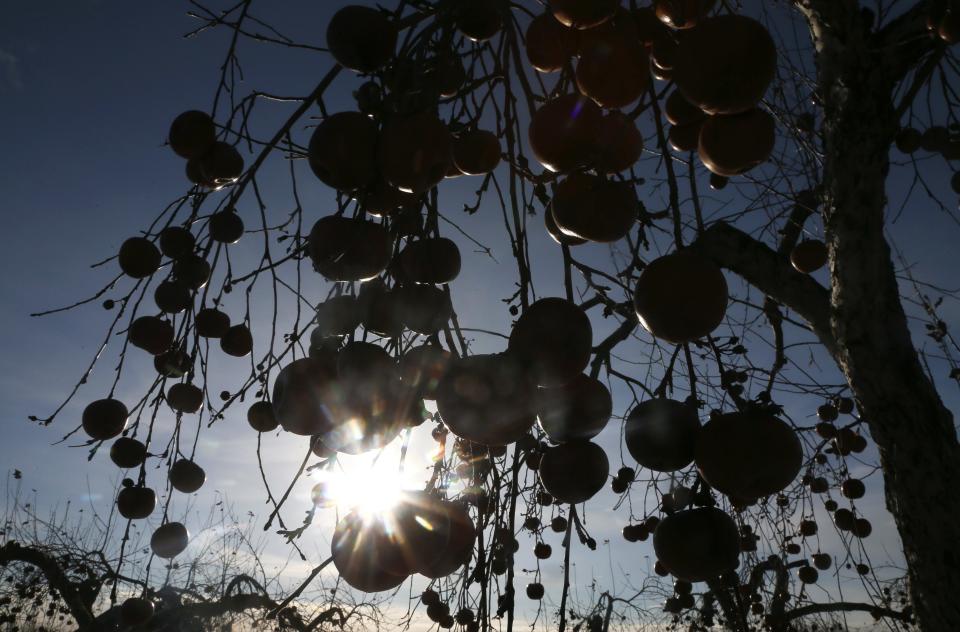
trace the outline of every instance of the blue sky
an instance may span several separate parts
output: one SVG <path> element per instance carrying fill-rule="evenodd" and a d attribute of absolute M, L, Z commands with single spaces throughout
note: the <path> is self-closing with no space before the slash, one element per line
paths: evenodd
<path fill-rule="evenodd" d="M 0 306 L 0 419 L 6 428 L 0 446 L 0 470 L 22 470 L 25 488 L 35 489 L 41 505 L 87 502 L 102 512 L 111 504 L 120 475 L 103 450 L 89 463 L 86 449 L 51 445 L 75 425 L 85 402 L 101 397 L 114 374 L 113 344 L 78 397 L 52 426 L 43 429 L 26 421 L 29 414 L 46 415 L 57 406 L 95 353 L 110 316 L 98 303 L 39 320 L 28 314 L 91 295 L 116 274 L 112 264 L 91 270 L 89 265 L 114 254 L 124 239 L 146 226 L 170 200 L 186 191 L 182 161 L 163 145 L 170 120 L 182 110 L 209 107 L 229 34 L 216 30 L 188 40 L 181 36 L 196 26 L 185 2 L 124 4 L 115 0 L 60 2 L 7 0 L 0 7 L 0 208 L 4 221 L 1 253 Z M 452 286 L 462 325 L 507 332 L 511 319 L 502 300 L 513 292 L 514 269 L 497 206 L 490 201 L 469 218 L 458 210 L 472 198 L 476 181 L 462 178 L 442 184 L 443 212 L 492 249 L 495 260 L 474 252 L 470 244 L 455 234 L 464 254 L 464 274 Z M 264 495 L 255 462 L 256 435 L 246 425 L 243 406 L 203 433 L 196 457 L 208 471 L 208 482 L 194 503 L 201 508 L 219 491 L 244 513 L 249 509 L 263 519 Z M 891 237 L 924 281 L 949 288 L 956 284 L 955 222 L 917 195 L 899 221 L 891 226 Z M 575 554 L 577 584 L 583 589 L 594 577 L 605 587 L 623 591 L 622 567 L 636 574 L 653 561 L 649 543 L 626 545 L 618 533 L 627 520 L 623 510 L 610 512 L 617 499 L 607 490 L 587 505 L 588 525 L 597 541 L 611 540 L 593 555 Z M 241 93 L 257 87 L 276 94 L 306 94 L 331 65 L 323 54 L 291 52 L 244 40 L 239 51 L 246 78 Z M 328 16 L 344 2 L 290 1 L 280 10 L 262 7 L 276 28 L 296 40 L 322 45 Z M 863 508 L 874 523 L 875 535 L 866 543 L 875 559 L 899 561 L 891 521 L 883 510 L 879 475 L 871 475 Z M 288 435 L 263 436 L 265 461 L 273 486 L 283 486 L 302 459 L 303 441 Z M 560 294 L 559 251 L 534 224 L 531 231 L 537 289 L 541 295 Z M 291 206 L 284 161 L 274 159 L 262 182 L 269 211 L 281 217 Z M 307 222 L 334 211 L 334 197 L 300 165 Z M 148 357 L 132 354 L 118 392 L 133 399 L 153 377 Z M 317 563 L 326 556 L 333 518 L 328 512 L 301 542 Z M 548 596 L 559 599 L 561 538 L 548 532 L 555 556 L 542 565 Z M 326 102 L 331 112 L 352 107 L 350 94 L 360 80 L 345 72 Z M 431 446 L 427 427 L 414 436 L 408 472 L 414 485 Z M 244 364 L 216 358 L 213 374 L 224 389 L 243 377 Z M 299 484 L 285 513 L 288 523 L 298 525 L 309 500 L 310 481 Z M 230 251 L 236 267 L 248 270 L 257 260 L 256 240 L 249 235 Z M 949 172 L 941 160 L 925 160 L 918 169 L 946 195 Z M 790 416 L 803 426 L 820 401 L 784 396 Z M 264 137 L 290 106 L 263 105 L 255 132 Z M 614 418 L 599 440 L 619 468 L 619 422 Z M 707 196 L 705 211 L 722 214 L 737 197 L 734 189 Z M 627 360 L 646 361 L 648 338 L 641 334 L 621 351 Z M 890 192 L 894 200 L 902 198 L 910 173 L 895 169 Z M 587 245 L 576 255 L 600 263 L 610 256 L 605 246 Z M 477 351 L 500 350 L 504 341 L 475 333 Z M 958 410 L 957 386 L 941 379 L 941 391 L 952 409 Z M 663 207 L 662 189 L 639 190 L 649 208 Z M 521 536 L 521 568 L 532 568 L 532 539 Z M 958 305 L 948 299 L 941 315 L 950 325 L 958 324 Z M 819 355 L 824 371 L 813 371 L 825 381 L 836 381 L 836 370 Z M 257 214 L 249 199 L 237 209 L 251 226 Z M 275 537 L 267 550 L 280 561 L 288 549 Z M 242 315 L 242 298 L 233 295 L 226 303 L 228 311 Z M 595 341 L 613 325 L 595 318 Z M 306 285 L 320 301 L 323 283 L 309 278 Z M 614 414 L 623 415 L 631 402 L 620 393 Z M 396 443 L 380 465 L 386 468 L 399 449 Z M 254 324 L 266 313 L 261 305 L 254 307 Z M 162 488 L 163 474 L 158 469 L 149 475 Z M 916 321 L 915 341 L 921 345 L 922 322 Z M 173 513 L 185 511 L 186 503 L 177 498 Z M 310 131 L 300 128 L 296 135 L 305 143 Z M 173 414 L 159 422 L 169 432 Z M 196 514 L 188 515 L 188 524 L 199 523 Z M 642 487 L 632 502 L 642 503 Z"/>

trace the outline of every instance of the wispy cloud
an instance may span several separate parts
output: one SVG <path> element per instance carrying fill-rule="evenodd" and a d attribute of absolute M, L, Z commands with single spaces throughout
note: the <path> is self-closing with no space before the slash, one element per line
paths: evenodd
<path fill-rule="evenodd" d="M 22 91 L 23 87 L 19 66 L 19 59 L 14 55 L 6 51 L 0 50 L 0 93 L 10 93 Z"/>

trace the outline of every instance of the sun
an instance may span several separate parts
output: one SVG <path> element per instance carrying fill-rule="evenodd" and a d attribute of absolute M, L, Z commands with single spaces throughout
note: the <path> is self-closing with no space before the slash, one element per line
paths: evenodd
<path fill-rule="evenodd" d="M 314 487 L 311 493 L 313 503 L 319 507 L 334 507 L 349 511 L 356 510 L 368 517 L 382 516 L 390 512 L 401 500 L 405 490 L 402 484 L 402 478 L 396 467 L 379 461 L 373 454 L 338 458 L 338 462 L 331 468 L 320 472 L 319 481 Z"/>

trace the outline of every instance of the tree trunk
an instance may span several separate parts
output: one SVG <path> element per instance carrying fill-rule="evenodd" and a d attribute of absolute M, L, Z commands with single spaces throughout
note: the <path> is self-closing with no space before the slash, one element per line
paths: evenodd
<path fill-rule="evenodd" d="M 946 409 L 921 365 L 910 336 L 888 245 L 884 236 L 885 184 L 889 166 L 888 154 L 899 125 L 893 103 L 894 81 L 882 61 L 871 51 L 871 41 L 850 36 L 844 42 L 822 47 L 819 56 L 821 93 L 824 105 L 824 223 L 830 257 L 832 336 L 836 346 L 835 357 L 848 382 L 879 449 L 886 490 L 886 504 L 896 521 L 908 567 L 911 594 L 917 622 L 926 631 L 960 630 L 960 557 L 955 549 L 960 536 L 960 454 L 952 414 Z"/>

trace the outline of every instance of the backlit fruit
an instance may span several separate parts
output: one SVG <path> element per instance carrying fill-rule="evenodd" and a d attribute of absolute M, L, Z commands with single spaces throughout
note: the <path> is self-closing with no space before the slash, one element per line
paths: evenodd
<path fill-rule="evenodd" d="M 203 391 L 195 385 L 187 383 L 175 383 L 167 391 L 166 399 L 171 408 L 177 412 L 190 414 L 199 411 L 203 404 Z"/>
<path fill-rule="evenodd" d="M 126 240 L 121 246 L 118 257 L 118 261 L 121 269 L 126 275 L 136 279 L 144 278 L 151 275 L 159 268 L 161 260 L 161 253 L 151 241 L 143 237 L 133 237 Z"/>
<path fill-rule="evenodd" d="M 634 121 L 625 114 L 619 111 L 610 111 L 602 118 L 597 133 L 597 139 L 593 164 L 598 171 L 607 174 L 614 174 L 628 169 L 636 163 L 643 151 L 643 139 Z"/>
<path fill-rule="evenodd" d="M 332 429 L 333 423 L 320 399 L 325 389 L 336 377 L 336 369 L 314 358 L 303 358 L 294 361 L 283 368 L 277 376 L 273 389 L 272 404 L 275 418 L 287 432 L 304 436 L 323 435 Z"/>
<path fill-rule="evenodd" d="M 625 237 L 636 222 L 639 207 L 634 187 L 627 182 L 610 180 L 600 177 L 578 172 L 570 175 L 558 185 L 551 204 L 554 220 L 562 233 L 591 241 L 605 243 L 613 242 Z"/>
<path fill-rule="evenodd" d="M 667 98 L 664 105 L 664 114 L 668 122 L 672 125 L 686 125 L 703 120 L 707 116 L 704 112 L 687 100 L 679 90 L 674 89 Z"/>
<path fill-rule="evenodd" d="M 461 257 L 459 249 L 452 240 L 440 237 L 435 237 L 409 241 L 399 254 L 399 263 L 407 280 L 415 283 L 436 284 L 443 284 L 450 283 L 459 275 L 461 268 Z"/>
<path fill-rule="evenodd" d="M 550 558 L 552 554 L 552 547 L 548 544 L 540 542 L 535 545 L 534 550 L 534 554 L 536 558 L 541 560 Z"/>
<path fill-rule="evenodd" d="M 455 572 L 470 561 L 474 542 L 476 538 L 476 530 L 465 505 L 457 502 L 443 501 L 441 505 L 446 515 L 446 520 L 443 524 L 449 524 L 449 536 L 438 557 L 424 568 L 417 570 L 421 575 L 433 579 L 445 577 Z"/>
<path fill-rule="evenodd" d="M 531 403 L 535 387 L 515 357 L 508 354 L 465 356 L 453 361 L 438 385 L 437 394 L 437 408 L 446 426 L 457 436 L 485 445 L 507 445 L 519 439 L 529 431 L 535 421 Z"/>
<path fill-rule="evenodd" d="M 206 112 L 191 110 L 182 113 L 176 117 L 171 125 L 168 136 L 170 145 L 174 152 L 181 157 L 188 159 L 204 155 L 211 149 L 216 139 L 216 127 L 211 117 Z"/>
<path fill-rule="evenodd" d="M 411 402 L 401 400 L 402 391 L 398 390 L 399 374 L 395 360 L 381 347 L 368 342 L 352 341 L 339 352 L 336 363 L 337 381 L 319 392 L 320 404 L 324 406 L 333 424 L 329 431 L 320 435 L 326 445 L 339 452 L 357 454 L 386 445 L 396 437 L 408 420 L 404 415 L 410 411 L 402 406 Z"/>
<path fill-rule="evenodd" d="M 211 275 L 211 269 L 210 265 L 204 258 L 199 255 L 190 254 L 174 261 L 173 270 L 174 278 L 195 290 L 203 288 L 209 280 Z"/>
<path fill-rule="evenodd" d="M 381 134 L 378 155 L 378 162 L 382 175 L 388 183 L 402 191 L 420 193 L 428 190 L 443 180 L 451 164 L 452 138 L 445 124 L 434 114 L 424 111 L 407 116 L 399 116 L 390 120 L 385 124 Z"/>
<path fill-rule="evenodd" d="M 545 227 L 550 237 L 557 243 L 562 245 L 573 246 L 585 244 L 587 240 L 565 234 L 559 228 L 556 223 L 553 213 L 553 206 L 551 202 L 543 211 Z"/>
<path fill-rule="evenodd" d="M 550 440 L 555 443 L 591 439 L 600 433 L 606 425 L 612 413 L 612 398 L 608 389 L 601 381 L 584 374 L 580 374 L 562 386 L 538 389 L 536 399 L 538 421 Z"/>
<path fill-rule="evenodd" d="M 154 490 L 146 487 L 125 487 L 118 492 L 117 501 L 117 508 L 120 515 L 127 519 L 143 519 L 149 516 L 154 510 L 156 503 L 156 496 Z"/>
<path fill-rule="evenodd" d="M 841 483 L 841 492 L 845 498 L 856 499 L 862 498 L 865 494 L 865 485 L 860 479 L 847 479 Z"/>
<path fill-rule="evenodd" d="M 735 114 L 753 108 L 762 98 L 775 74 L 777 58 L 776 48 L 770 34 L 762 24 L 744 15 L 726 14 L 701 20 L 697 28 L 691 30 L 681 39 L 672 71 L 677 86 L 691 103 L 710 114 Z"/>
<path fill-rule="evenodd" d="M 580 47 L 580 57 L 576 70 L 576 80 L 579 90 L 604 108 L 622 108 L 640 98 L 649 84 L 648 53 L 638 35 L 636 25 L 628 13 L 623 13 L 604 26 L 601 32 Z"/>
<path fill-rule="evenodd" d="M 669 36 L 668 30 L 664 23 L 658 19 L 654 10 L 652 7 L 641 7 L 631 12 L 638 29 L 638 34 L 639 38 L 645 45 L 650 46 L 655 40 L 662 39 Z"/>
<path fill-rule="evenodd" d="M 839 413 L 844 414 L 852 414 L 854 410 L 854 402 L 852 398 L 846 397 L 837 397 L 835 404 Z"/>
<path fill-rule="evenodd" d="M 914 128 L 907 127 L 900 130 L 895 137 L 895 144 L 899 151 L 904 153 L 911 154 L 920 149 L 922 136 L 921 132 Z"/>
<path fill-rule="evenodd" d="M 673 70 L 662 68 L 656 64 L 651 56 L 650 71 L 652 76 L 659 81 L 668 81 L 672 80 Z"/>
<path fill-rule="evenodd" d="M 161 526 L 155 530 L 151 537 L 151 548 L 156 556 L 166 559 L 170 559 L 175 557 L 185 550 L 189 542 L 189 533 L 185 526 L 178 522 L 170 522 Z"/>
<path fill-rule="evenodd" d="M 615 477 L 630 483 L 634 482 L 636 475 L 634 469 L 630 467 L 624 466 L 619 469 Z"/>
<path fill-rule="evenodd" d="M 402 215 L 401 211 L 405 208 L 409 208 L 415 214 L 417 209 L 413 208 L 418 199 L 416 195 L 400 191 L 380 180 L 377 181 L 355 194 L 356 199 L 360 200 L 363 208 L 368 215 L 375 217 L 391 216 L 395 223 Z"/>
<path fill-rule="evenodd" d="M 125 468 L 137 467 L 145 461 L 147 453 L 147 448 L 143 443 L 135 439 L 127 437 L 119 437 L 112 445 L 110 449 L 110 458 L 118 467 Z"/>
<path fill-rule="evenodd" d="M 812 520 L 802 520 L 799 524 L 798 530 L 800 534 L 805 537 L 809 537 L 815 535 L 818 530 L 817 523 Z"/>
<path fill-rule="evenodd" d="M 230 327 L 220 339 L 220 345 L 223 352 L 234 357 L 244 357 L 251 353 L 253 344 L 252 334 L 247 326 L 242 324 L 238 324 Z"/>
<path fill-rule="evenodd" d="M 701 427 L 695 408 L 679 401 L 658 398 L 644 401 L 633 409 L 627 417 L 625 428 L 625 442 L 629 452 L 641 466 L 660 472 L 670 472 L 679 470 L 689 465 L 693 460 L 696 443 Z"/>
<path fill-rule="evenodd" d="M 190 369 L 192 365 L 192 359 L 183 349 L 171 349 L 154 357 L 154 366 L 158 373 L 165 377 L 178 378 L 184 376 Z"/>
<path fill-rule="evenodd" d="M 312 228 L 309 238 L 309 253 L 317 271 L 328 279 L 335 281 L 355 281 L 373 278 L 385 270 L 390 261 L 391 251 L 391 238 L 382 226 L 368 221 L 339 216 L 327 216 L 317 221 Z"/>
<path fill-rule="evenodd" d="M 431 589 L 427 589 L 422 592 L 421 597 L 421 601 L 425 606 L 438 605 L 441 603 L 440 597 L 438 593 Z"/>
<path fill-rule="evenodd" d="M 499 140 L 495 133 L 485 130 L 473 130 L 460 134 L 453 142 L 452 150 L 453 162 L 459 171 L 466 175 L 482 175 L 493 171 L 499 163 L 501 151 Z"/>
<path fill-rule="evenodd" d="M 403 383 L 416 391 L 423 399 L 432 400 L 436 399 L 438 385 L 452 360 L 451 353 L 436 345 L 428 344 L 409 349 L 400 359 L 400 371 Z"/>
<path fill-rule="evenodd" d="M 310 444 L 312 453 L 317 457 L 323 459 L 327 459 L 335 455 L 336 451 L 325 445 L 320 437 L 312 437 Z"/>
<path fill-rule="evenodd" d="M 819 494 L 826 493 L 829 489 L 829 482 L 823 477 L 815 477 L 809 480 L 808 486 L 812 494 L 813 493 Z"/>
<path fill-rule="evenodd" d="M 408 568 L 401 574 L 391 574 L 384 569 L 384 562 L 389 559 L 402 560 L 401 552 L 399 543 L 391 537 L 381 517 L 377 516 L 363 516 L 355 511 L 346 516 L 337 524 L 332 540 L 332 557 L 341 579 L 355 589 L 366 592 L 377 592 L 391 589 L 400 585 L 410 572 Z"/>
<path fill-rule="evenodd" d="M 831 404 L 823 404 L 817 408 L 817 415 L 820 420 L 824 422 L 833 422 L 837 420 L 839 415 L 839 412 L 835 406 Z"/>
<path fill-rule="evenodd" d="M 442 622 L 445 617 L 449 616 L 449 606 L 444 603 L 436 603 L 434 604 L 430 604 L 427 608 L 427 615 L 430 620 L 438 623 Z"/>
<path fill-rule="evenodd" d="M 457 17 L 456 21 L 457 27 L 466 37 L 476 42 L 483 42 L 492 38 L 502 29 L 503 23 L 501 15 L 497 5 L 497 0 L 469 0 L 460 3 L 457 9 Z"/>
<path fill-rule="evenodd" d="M 548 73 L 561 70 L 575 53 L 577 48 L 576 37 L 576 32 L 560 23 L 551 13 L 547 12 L 535 17 L 531 22 L 526 33 L 526 49 L 527 57 L 533 67 L 540 72 Z"/>
<path fill-rule="evenodd" d="M 819 575 L 817 569 L 811 566 L 803 566 L 798 569 L 797 574 L 799 580 L 805 584 L 811 584 L 817 581 Z"/>
<path fill-rule="evenodd" d="M 853 445 L 856 435 L 852 428 L 841 428 L 838 431 L 834 441 L 837 452 L 842 456 L 847 456 L 852 452 Z"/>
<path fill-rule="evenodd" d="M 215 339 L 220 338 L 226 334 L 230 327 L 230 317 L 226 313 L 214 308 L 205 308 L 197 312 L 194 321 L 195 330 L 198 336 Z"/>
<path fill-rule="evenodd" d="M 127 333 L 130 343 L 137 347 L 146 351 L 152 355 L 159 355 L 170 349 L 173 342 L 175 333 L 172 324 L 161 318 L 153 316 L 141 316 L 132 322 Z"/>
<path fill-rule="evenodd" d="M 435 334 L 443 328 L 452 316 L 452 306 L 449 295 L 444 289 L 430 285 L 414 284 L 402 285 L 397 291 L 398 307 L 402 321 L 409 330 L 426 335 Z"/>
<path fill-rule="evenodd" d="M 446 98 L 451 98 L 456 96 L 466 80 L 467 75 L 462 62 L 455 54 L 443 54 L 436 60 L 435 69 L 435 75 L 437 84 L 440 92 L 440 96 Z"/>
<path fill-rule="evenodd" d="M 662 519 L 654 531 L 653 543 L 657 558 L 667 570 L 677 578 L 693 582 L 708 580 L 735 569 L 738 563 L 740 538 L 736 524 L 728 514 L 717 508 L 705 507 L 677 512 Z"/>
<path fill-rule="evenodd" d="M 960 41 L 960 6 L 953 5 L 942 17 L 937 28 L 937 33 L 942 40 L 948 44 L 954 44 Z"/>
<path fill-rule="evenodd" d="M 834 513 L 834 523 L 837 528 L 842 531 L 848 531 L 854 528 L 855 524 L 855 517 L 852 511 L 846 508 L 839 508 Z"/>
<path fill-rule="evenodd" d="M 318 305 L 316 315 L 317 330 L 322 337 L 337 337 L 349 335 L 355 330 L 360 323 L 361 315 L 359 303 L 355 297 L 347 294 L 332 297 Z"/>
<path fill-rule="evenodd" d="M 326 32 L 327 44 L 332 54 L 339 64 L 351 70 L 362 73 L 370 73 L 384 66 L 393 55 L 396 46 L 397 30 L 385 13 L 367 6 L 351 5 L 338 10 L 331 19 Z"/>
<path fill-rule="evenodd" d="M 185 174 L 188 180 L 192 183 L 206 188 L 213 189 L 217 188 L 216 182 L 210 178 L 203 172 L 202 163 L 202 157 L 189 159 L 185 165 Z"/>
<path fill-rule="evenodd" d="M 678 46 L 674 38 L 668 36 L 659 38 L 653 41 L 650 47 L 650 58 L 653 66 L 657 68 L 666 70 L 671 72 L 676 62 Z"/>
<path fill-rule="evenodd" d="M 368 331 L 386 337 L 394 337 L 399 336 L 403 329 L 403 322 L 401 318 L 398 293 L 392 289 L 388 289 L 380 279 L 374 279 L 362 284 L 361 288 L 358 294 L 358 301 L 360 306 L 362 323 Z"/>
<path fill-rule="evenodd" d="M 819 240 L 804 240 L 796 245 L 791 252 L 790 259 L 794 268 L 801 273 L 810 274 L 821 268 L 827 263 L 828 257 L 828 252 L 824 243 Z"/>
<path fill-rule="evenodd" d="M 735 114 L 711 116 L 704 121 L 700 128 L 697 148 L 701 161 L 712 172 L 722 176 L 731 177 L 741 174 L 765 162 L 773 151 L 775 139 L 775 126 L 773 117 L 764 110 L 756 108 Z"/>
<path fill-rule="evenodd" d="M 946 148 L 950 140 L 949 130 L 944 126 L 936 125 L 930 127 L 923 132 L 921 138 L 921 146 L 925 151 L 934 152 L 941 152 Z"/>
<path fill-rule="evenodd" d="M 695 458 L 699 470 L 704 479 L 720 492 L 741 499 L 757 499 L 777 493 L 787 487 L 796 477 L 802 465 L 803 453 L 798 436 L 788 424 L 769 414 L 757 412 L 736 412 L 712 417 L 702 428 L 698 439 Z"/>
<path fill-rule="evenodd" d="M 629 483 L 620 479 L 614 478 L 611 482 L 611 491 L 616 494 L 622 494 L 626 492 L 629 487 Z"/>
<path fill-rule="evenodd" d="M 588 29 L 598 26 L 613 17 L 619 6 L 619 0 L 551 0 L 550 7 L 557 20 L 566 26 L 578 29 Z"/>
<path fill-rule="evenodd" d="M 386 571 L 398 574 L 416 572 L 430 569 L 440 556 L 447 545 L 451 534 L 450 518 L 443 501 L 423 491 L 411 491 L 403 494 L 398 503 L 391 511 L 391 529 L 393 537 L 402 544 L 399 558 L 389 558 L 385 560 L 384 567 Z"/>
<path fill-rule="evenodd" d="M 218 141 L 213 146 L 206 154 L 199 158 L 199 171 L 203 179 L 216 187 L 222 186 L 237 180 L 244 170 L 244 159 L 235 147 L 227 143 Z"/>
<path fill-rule="evenodd" d="M 182 312 L 192 305 L 192 296 L 191 289 L 185 284 L 179 281 L 173 280 L 168 280 L 160 283 L 154 291 L 154 299 L 157 306 L 162 312 L 169 314 L 177 314 Z"/>
<path fill-rule="evenodd" d="M 177 226 L 169 226 L 161 231 L 159 238 L 159 244 L 161 252 L 166 256 L 172 259 L 176 259 L 189 254 L 192 252 L 195 244 L 195 238 L 188 228 Z"/>
<path fill-rule="evenodd" d="M 514 325 L 510 335 L 509 348 L 528 369 L 537 385 L 547 387 L 560 386 L 569 382 L 580 374 L 589 362 L 592 346 L 592 328 L 589 319 L 580 307 L 568 300 L 556 297 L 539 299 L 528 307 Z"/>
<path fill-rule="evenodd" d="M 720 190 L 724 189 L 727 185 L 730 180 L 726 177 L 711 173 L 709 181 L 710 188 L 714 190 Z"/>
<path fill-rule="evenodd" d="M 711 333 L 722 321 L 725 314 L 727 302 L 727 285 L 721 269 L 710 260 L 692 252 L 680 251 L 657 259 L 648 264 L 639 277 L 634 294 L 634 306 L 641 323 L 647 331 L 658 338 L 677 344 L 691 341 Z"/>
<path fill-rule="evenodd" d="M 193 493 L 199 490 L 203 485 L 205 481 L 205 471 L 201 467 L 191 460 L 183 459 L 179 459 L 172 464 L 169 470 L 168 476 L 172 487 L 178 491 L 185 493 Z"/>
<path fill-rule="evenodd" d="M 128 411 L 123 402 L 110 398 L 95 401 L 86 406 L 82 415 L 82 426 L 87 435 L 94 440 L 106 440 L 118 436 L 126 426 Z"/>
<path fill-rule="evenodd" d="M 854 536 L 862 539 L 870 536 L 872 532 L 872 524 L 866 518 L 857 518 L 854 523 L 853 527 L 851 531 Z"/>
<path fill-rule="evenodd" d="M 815 430 L 819 436 L 825 439 L 831 439 L 837 436 L 837 428 L 832 423 L 820 422 L 815 425 Z"/>
<path fill-rule="evenodd" d="M 595 142 L 602 118 L 601 110 L 591 99 L 578 94 L 570 94 L 558 97 L 546 103 L 535 112 L 528 128 L 528 135 L 531 149 L 536 158 L 550 171 L 568 171 L 589 161 L 594 153 Z"/>
<path fill-rule="evenodd" d="M 539 470 L 539 477 L 545 489 L 557 499 L 565 503 L 581 503 L 591 498 L 604 487 L 609 475 L 609 461 L 603 449 L 596 444 L 588 441 L 574 441 L 548 448 L 542 457 Z"/>
<path fill-rule="evenodd" d="M 821 553 L 816 553 L 811 557 L 815 567 L 820 570 L 826 570 L 830 568 L 832 562 L 832 558 L 829 554 Z"/>
<path fill-rule="evenodd" d="M 697 151 L 699 143 L 700 131 L 702 124 L 702 120 L 684 125 L 673 125 L 669 128 L 668 135 L 668 141 L 673 150 L 679 152 Z"/>
<path fill-rule="evenodd" d="M 320 180 L 329 186 L 344 192 L 350 192 L 373 183 L 376 176 L 376 149 L 378 137 L 377 124 L 369 117 L 358 112 L 345 111 L 331 115 L 316 127 L 308 147 L 308 159 L 311 169 Z"/>
<path fill-rule="evenodd" d="M 277 429 L 278 423 L 274 413 L 272 404 L 267 401 L 258 401 L 251 405 L 247 412 L 247 419 L 250 426 L 258 432 L 269 432 Z"/>
<path fill-rule="evenodd" d="M 689 29 L 695 27 L 713 7 L 715 0 L 655 0 L 654 6 L 657 17 L 666 25 L 674 29 Z"/>
<path fill-rule="evenodd" d="M 139 597 L 132 597 L 127 599 L 121 604 L 120 609 L 121 618 L 124 624 L 128 626 L 139 626 L 148 622 L 152 617 L 154 613 L 154 607 L 153 602 L 148 599 Z"/>
<path fill-rule="evenodd" d="M 232 244 L 238 242 L 243 235 L 244 231 L 244 223 L 238 214 L 234 211 L 230 209 L 214 213 L 210 218 L 208 226 L 211 238 L 215 241 L 227 244 Z"/>

